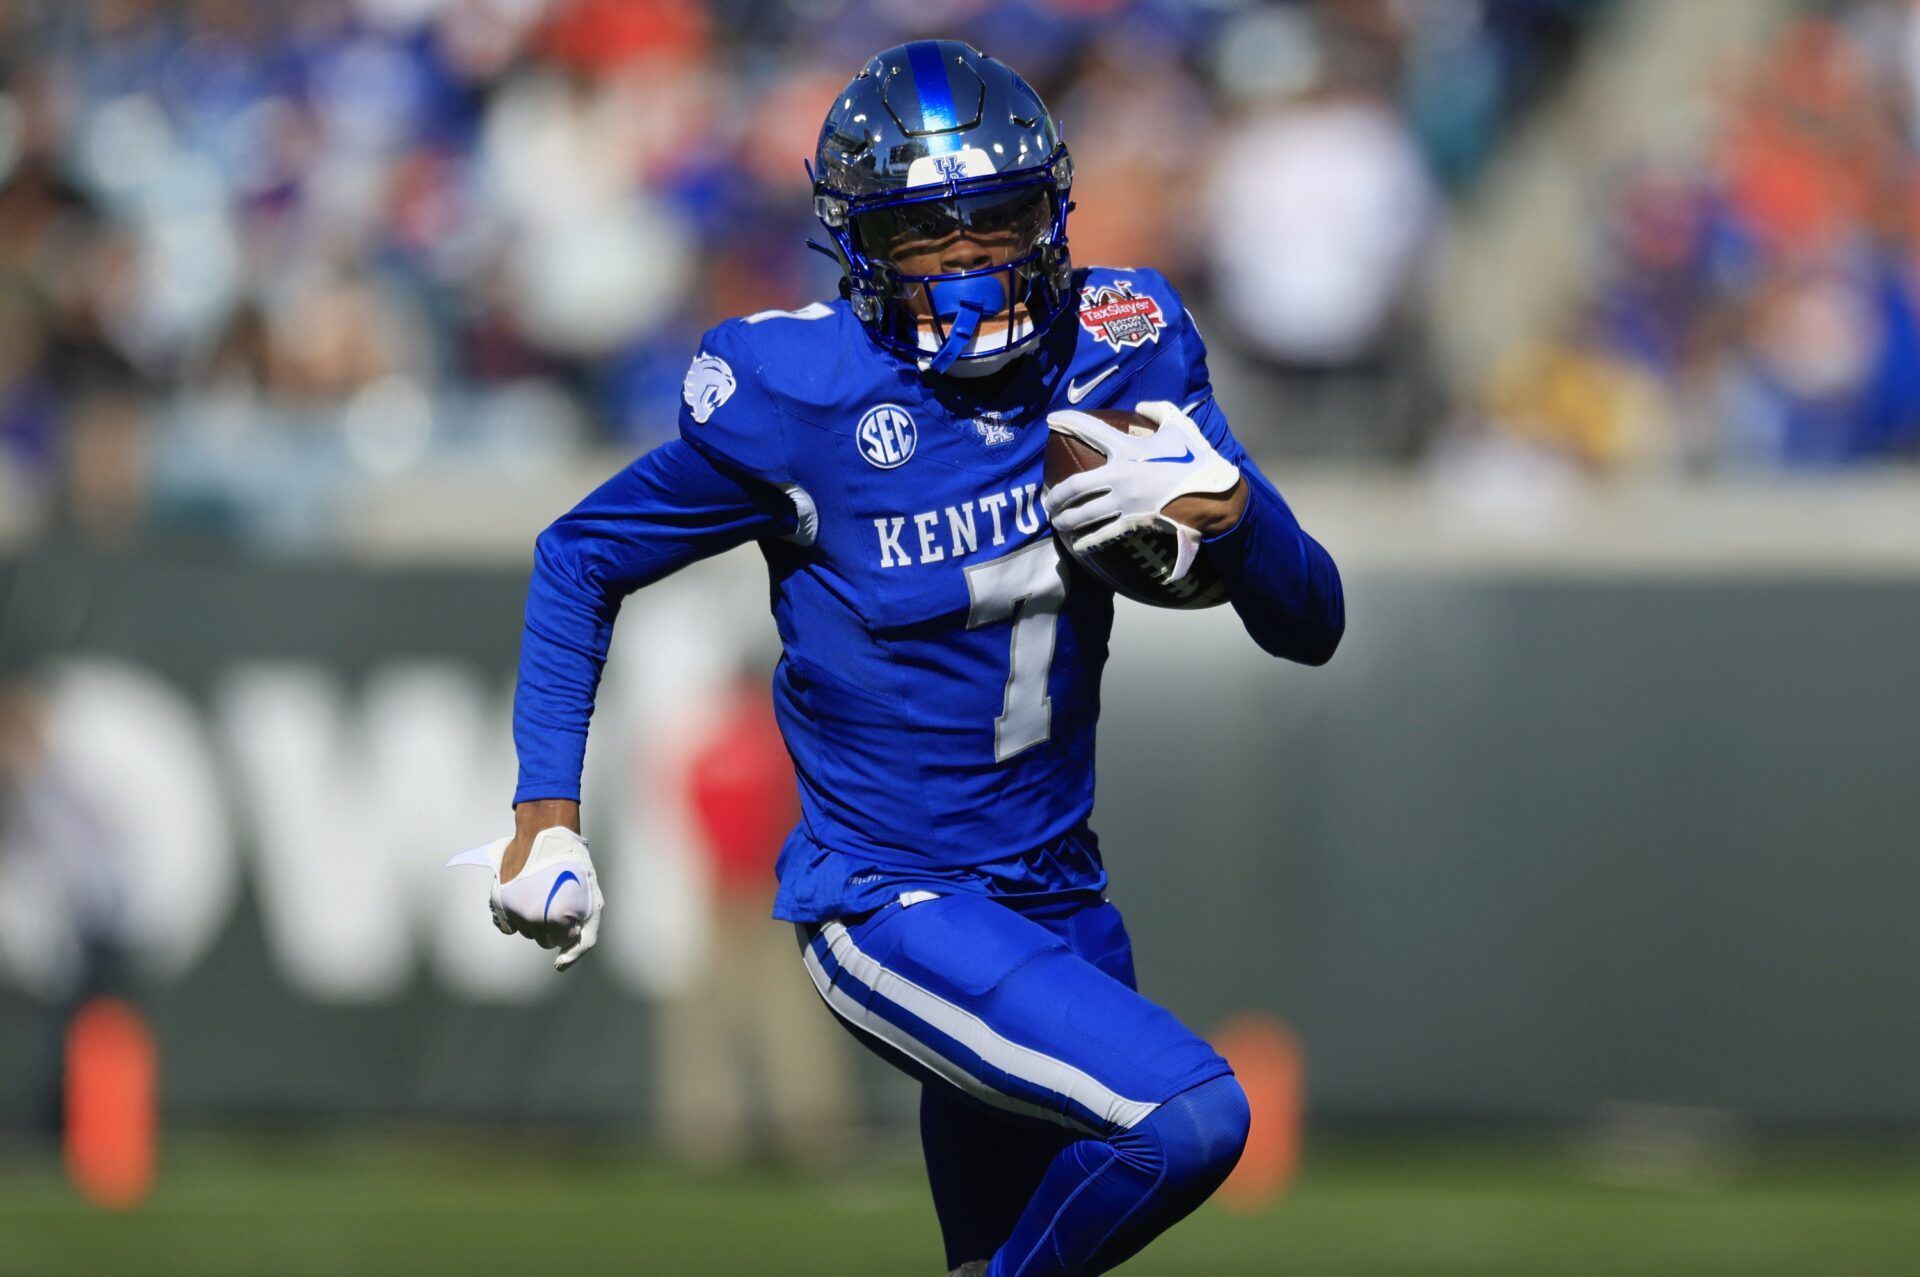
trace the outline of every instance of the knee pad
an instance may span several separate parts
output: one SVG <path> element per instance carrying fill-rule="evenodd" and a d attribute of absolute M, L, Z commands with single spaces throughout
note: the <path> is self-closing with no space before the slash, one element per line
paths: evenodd
<path fill-rule="evenodd" d="M 1239 1160 L 1248 1136 L 1252 1114 L 1244 1091 L 1234 1076 L 1226 1075 L 1196 1086 L 1161 1104 L 1142 1122 L 1113 1141 L 1116 1153 L 1161 1174 L 1167 1184 L 1198 1187 L 1209 1192 L 1227 1177 Z"/>

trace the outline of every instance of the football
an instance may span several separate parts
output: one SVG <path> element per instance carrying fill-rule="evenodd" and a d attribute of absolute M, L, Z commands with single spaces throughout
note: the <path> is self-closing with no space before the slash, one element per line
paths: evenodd
<path fill-rule="evenodd" d="M 1176 559 L 1175 534 L 1169 525 L 1142 529 L 1088 553 L 1078 553 L 1061 538 L 1061 544 L 1078 566 L 1126 597 L 1153 606 L 1178 609 L 1195 609 L 1217 606 L 1227 600 L 1225 584 L 1202 550 L 1185 577 L 1175 583 L 1163 579 Z M 1107 457 L 1078 440 L 1053 431 L 1047 442 L 1044 460 L 1044 482 L 1048 490 L 1071 475 L 1103 465 Z M 1087 410 L 1086 414 L 1115 429 L 1141 436 L 1158 430 L 1156 422 L 1135 412 L 1119 410 Z"/>

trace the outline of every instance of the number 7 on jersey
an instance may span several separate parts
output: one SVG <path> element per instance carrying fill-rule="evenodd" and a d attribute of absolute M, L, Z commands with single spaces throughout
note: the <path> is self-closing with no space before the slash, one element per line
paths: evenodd
<path fill-rule="evenodd" d="M 1051 706 L 1048 694 L 1049 675 L 1055 648 L 1057 622 L 1067 595 L 1070 575 L 1054 538 L 1049 535 L 1022 549 L 966 569 L 970 606 L 967 628 L 974 629 L 1012 619 L 1008 677 L 1002 713 L 995 720 L 995 759 L 1000 762 L 1050 738 Z"/>

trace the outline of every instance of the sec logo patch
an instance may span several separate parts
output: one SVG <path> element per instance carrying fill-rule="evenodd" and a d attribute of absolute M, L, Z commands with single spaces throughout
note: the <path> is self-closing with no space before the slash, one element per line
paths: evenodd
<path fill-rule="evenodd" d="M 898 405 L 882 404 L 868 410 L 860 420 L 856 432 L 856 439 L 861 453 L 870 464 L 882 469 L 892 469 L 906 462 L 914 453 L 917 443 L 917 426 L 910 414 Z"/>

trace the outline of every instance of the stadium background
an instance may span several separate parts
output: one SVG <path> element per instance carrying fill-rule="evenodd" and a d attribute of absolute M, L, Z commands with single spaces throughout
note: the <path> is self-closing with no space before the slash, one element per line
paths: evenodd
<path fill-rule="evenodd" d="M 524 1220 L 560 1220 L 570 1261 L 665 1272 L 931 1272 L 937 1258 L 912 1156 L 910 1089 L 827 1038 L 798 1100 L 778 1087 L 817 1012 L 772 923 L 754 846 L 782 800 L 755 748 L 756 674 L 771 657 L 758 564 L 733 555 L 628 605 L 590 763 L 588 816 L 614 899 L 601 952 L 566 982 L 480 921 L 481 885 L 438 862 L 502 831 L 512 766 L 505 716 L 530 537 L 600 476 L 670 432 L 685 359 L 715 319 L 827 295 L 801 168 L 828 98 L 867 52 L 912 34 L 959 34 L 1015 63 L 1062 116 L 1076 159 L 1075 257 L 1162 267 L 1190 297 L 1233 422 L 1349 576 L 1350 638 L 1326 671 L 1274 667 L 1238 640 L 1231 618 L 1125 611 L 1118 626 L 1096 817 L 1152 990 L 1200 1026 L 1285 1024 L 1305 1066 L 1306 1162 L 1279 1202 L 1210 1211 L 1139 1261 L 1141 1273 L 1658 1272 L 1899 1273 L 1920 1270 L 1920 948 L 1913 941 L 1920 455 L 1920 5 L 1772 0 L 933 0 L 195 0 L 0 5 L 0 1271 L 430 1272 L 561 1260 Z M 158 1043 L 162 1140 L 155 1195 L 137 1211 L 103 1217 L 64 1185 L 56 1131 L 62 1038 L 78 1005 L 105 992 L 137 1006 Z M 747 999 L 720 1025 L 689 1008 L 721 986 Z"/>

